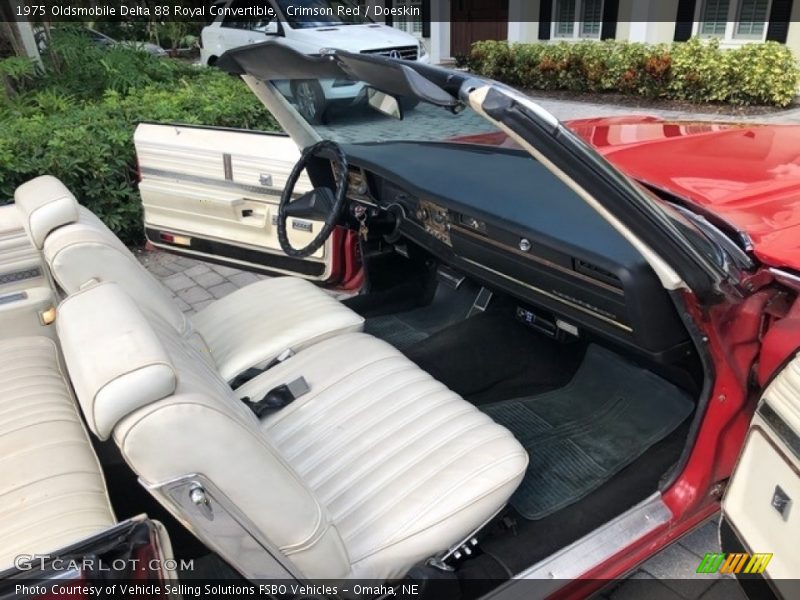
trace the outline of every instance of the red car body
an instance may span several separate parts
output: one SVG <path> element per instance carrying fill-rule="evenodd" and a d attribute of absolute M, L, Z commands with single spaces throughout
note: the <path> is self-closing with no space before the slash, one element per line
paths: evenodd
<path fill-rule="evenodd" d="M 749 285 L 753 292 L 745 298 L 731 298 L 707 311 L 701 310 L 692 295 L 686 294 L 686 302 L 706 336 L 715 371 L 714 388 L 690 457 L 681 474 L 663 496 L 674 516 L 669 524 L 587 576 L 602 578 L 621 576 L 661 547 L 668 544 L 717 512 L 724 485 L 733 470 L 761 390 L 797 348 L 800 336 L 800 306 L 784 307 L 769 315 L 771 305 L 779 301 L 770 267 L 800 270 L 800 147 L 797 143 L 800 127 L 668 122 L 647 116 L 573 121 L 566 124 L 628 176 L 661 189 L 695 205 L 712 220 L 723 221 L 750 239 L 753 255 L 760 264 Z M 573 591 L 583 591 L 579 581 Z M 788 276 L 781 283 L 793 284 Z M 751 373 L 758 385 L 752 386 Z"/>
<path fill-rule="evenodd" d="M 800 126 L 681 122 L 672 122 L 645 116 L 569 120 L 565 125 L 590 144 L 610 162 L 629 177 L 665 191 L 714 222 L 742 234 L 758 267 L 743 284 L 748 293 L 742 297 L 730 297 L 710 308 L 701 307 L 692 293 L 684 293 L 685 305 L 702 331 L 714 371 L 713 388 L 689 458 L 673 484 L 662 495 L 673 516 L 671 521 L 612 558 L 565 589 L 563 596 L 580 598 L 602 586 L 602 580 L 622 577 L 650 556 L 717 513 L 726 482 L 732 473 L 762 389 L 800 346 L 800 302 L 781 304 L 781 294 L 775 283 L 800 290 L 800 254 Z M 457 141 L 497 146 L 516 146 L 503 132 L 461 138 Z"/>

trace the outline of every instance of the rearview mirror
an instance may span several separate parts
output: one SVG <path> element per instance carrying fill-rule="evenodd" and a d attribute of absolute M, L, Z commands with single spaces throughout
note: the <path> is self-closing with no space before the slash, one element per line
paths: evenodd
<path fill-rule="evenodd" d="M 262 32 L 266 35 L 279 35 L 279 26 L 277 20 L 273 20 L 266 24 Z"/>
<path fill-rule="evenodd" d="M 398 119 L 403 119 L 403 113 L 399 101 L 395 97 L 370 87 L 367 90 L 367 99 L 369 106 L 387 116 Z"/>

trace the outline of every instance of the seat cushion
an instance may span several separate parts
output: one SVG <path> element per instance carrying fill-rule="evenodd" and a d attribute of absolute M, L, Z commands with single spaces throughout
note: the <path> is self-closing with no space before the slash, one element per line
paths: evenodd
<path fill-rule="evenodd" d="M 57 351 L 53 341 L 42 336 L 0 340 L 0 355 L 9 358 L 0 362 L 0 571 L 12 567 L 14 557 L 20 554 L 46 554 L 72 544 L 114 525 L 115 519 L 109 503 L 101 470 L 58 363 Z"/>
<path fill-rule="evenodd" d="M 351 565 L 350 576 L 381 580 L 402 576 L 413 564 L 460 541 L 500 510 L 522 479 L 528 460 L 527 453 L 510 433 L 419 368 L 391 346 L 366 334 L 355 333 L 334 337 L 301 352 L 236 390 L 240 395 L 258 399 L 273 388 L 303 375 L 311 391 L 263 421 L 262 428 L 273 444 L 325 506 L 346 547 Z"/>
<path fill-rule="evenodd" d="M 309 281 L 290 277 L 282 277 L 266 280 L 246 286 L 211 304 L 192 317 L 193 326 L 203 339 L 222 377 L 228 380 L 250 367 L 269 362 L 288 348 L 296 351 L 327 338 L 341 333 L 359 331 L 363 328 L 364 319 Z"/>

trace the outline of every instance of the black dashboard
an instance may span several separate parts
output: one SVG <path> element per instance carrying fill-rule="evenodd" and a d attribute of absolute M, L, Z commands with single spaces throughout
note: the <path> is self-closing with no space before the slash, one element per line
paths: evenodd
<path fill-rule="evenodd" d="M 688 339 L 675 308 L 652 269 L 636 250 L 570 188 L 527 154 L 519 151 L 470 145 L 403 142 L 343 145 L 351 164 L 351 198 L 394 212 L 399 218 L 399 233 L 428 250 L 442 261 L 490 287 L 503 290 L 525 304 L 554 313 L 556 325 L 571 333 L 584 328 L 661 360 L 681 352 Z"/>

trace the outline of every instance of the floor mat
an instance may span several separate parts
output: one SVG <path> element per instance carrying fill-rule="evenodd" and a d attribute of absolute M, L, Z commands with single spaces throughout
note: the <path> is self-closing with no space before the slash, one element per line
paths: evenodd
<path fill-rule="evenodd" d="M 683 391 L 648 371 L 635 366 L 619 356 L 593 344 L 588 349 L 583 362 L 572 380 L 560 389 L 542 394 L 481 406 L 482 410 L 513 433 L 530 454 L 530 461 L 525 477 L 510 503 L 526 519 L 540 519 L 579 500 L 600 486 L 680 425 L 692 411 L 693 403 Z"/>
<path fill-rule="evenodd" d="M 466 281 L 456 290 L 440 283 L 430 305 L 402 313 L 378 316 L 367 318 L 364 329 L 365 332 L 388 342 L 400 350 L 405 350 L 458 321 L 466 319 L 479 289 Z"/>

